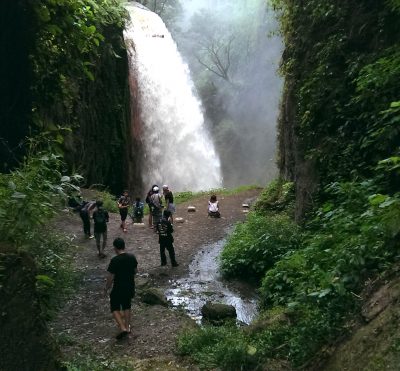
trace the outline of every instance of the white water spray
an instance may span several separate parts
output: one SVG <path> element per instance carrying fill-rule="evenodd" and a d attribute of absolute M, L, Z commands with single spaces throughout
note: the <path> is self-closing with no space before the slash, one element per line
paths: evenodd
<path fill-rule="evenodd" d="M 213 145 L 212 139 L 205 129 L 203 116 L 200 103 L 193 93 L 194 87 L 187 65 L 183 61 L 169 32 L 160 17 L 150 11 L 131 4 L 127 8 L 130 14 L 131 22 L 124 33 L 124 36 L 130 56 L 130 67 L 137 79 L 142 126 L 141 137 L 144 147 L 145 156 L 142 168 L 143 184 L 150 185 L 156 183 L 169 185 L 171 189 L 178 191 L 190 190 L 195 191 L 221 187 L 221 181 L 220 162 Z"/>

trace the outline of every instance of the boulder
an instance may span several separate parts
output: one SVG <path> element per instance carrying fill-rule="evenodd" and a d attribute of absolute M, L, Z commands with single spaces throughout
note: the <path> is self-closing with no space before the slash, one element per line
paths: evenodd
<path fill-rule="evenodd" d="M 194 206 L 188 206 L 187 210 L 189 211 L 187 212 L 195 212 L 196 211 L 196 207 Z"/>
<path fill-rule="evenodd" d="M 230 319 L 236 319 L 237 315 L 235 307 L 225 304 L 208 302 L 200 309 L 204 319 L 213 323 L 222 321 Z"/>
<path fill-rule="evenodd" d="M 155 305 L 168 306 L 168 303 L 166 298 L 164 294 L 161 290 L 154 288 L 151 288 L 144 290 L 141 296 L 141 301 L 149 305 Z"/>
<path fill-rule="evenodd" d="M 184 218 L 179 217 L 175 217 L 177 218 L 174 218 L 174 221 L 177 223 L 184 223 L 185 222 Z"/>

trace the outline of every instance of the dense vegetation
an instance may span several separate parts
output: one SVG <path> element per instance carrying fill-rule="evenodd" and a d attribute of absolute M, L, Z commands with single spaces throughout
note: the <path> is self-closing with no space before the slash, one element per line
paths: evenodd
<path fill-rule="evenodd" d="M 32 369 L 59 367 L 58 352 L 51 339 L 44 319 L 50 319 L 65 297 L 73 288 L 76 275 L 71 271 L 70 262 L 74 247 L 72 240 L 56 229 L 54 217 L 64 208 L 67 195 L 77 190 L 81 184 L 103 183 L 115 190 L 124 187 L 121 181 L 129 152 L 124 150 L 132 144 L 129 140 L 129 94 L 127 78 L 127 61 L 122 35 L 125 19 L 125 11 L 118 0 L 37 0 L 3 1 L 0 6 L 2 29 L 6 43 L 2 44 L 2 96 L 8 97 L 0 106 L 1 127 L 0 138 L 1 155 L 0 194 L 0 296 L 8 303 L 2 302 L 2 325 L 8 321 L 1 347 L 8 356 L 2 360 L 2 367 L 9 369 L 32 367 Z M 35 356 L 35 347 L 41 349 L 34 363 L 27 365 Z M 67 176 L 78 169 L 84 176 Z M 24 348 L 19 359 L 14 350 Z M 18 329 L 13 330 L 11 324 L 18 322 Z M 12 311 L 12 320 L 8 317 Z"/>
<path fill-rule="evenodd" d="M 178 347 L 183 354 L 191 354 L 202 366 L 226 369 L 252 369 L 264 366 L 283 368 L 310 366 L 321 357 L 325 346 L 332 345 L 339 336 L 351 330 L 351 322 L 359 313 L 364 291 L 370 278 L 385 277 L 399 261 L 400 211 L 400 105 L 398 96 L 400 76 L 400 26 L 397 21 L 400 9 L 399 1 L 374 2 L 366 0 L 341 2 L 334 0 L 300 2 L 289 0 L 278 0 L 273 3 L 278 10 L 286 46 L 282 62 L 282 71 L 285 77 L 285 88 L 280 126 L 280 170 L 285 179 L 273 183 L 266 190 L 245 224 L 238 226 L 223 252 L 222 267 L 228 276 L 247 277 L 259 283 L 261 315 L 258 321 L 245 330 L 229 327 L 216 329 L 206 328 L 182 336 Z M 299 224 L 294 225 L 294 215 Z"/>
<path fill-rule="evenodd" d="M 15 44 L 6 44 L 5 54 L 15 58 L 9 58 L 7 68 L 9 73 L 4 79 L 14 100 L 4 110 L 4 129 L 1 133 L 1 144 L 4 155 L 2 169 L 9 170 L 16 167 L 23 158 L 26 137 L 45 133 L 57 140 L 70 170 L 79 170 L 85 177 L 87 184 L 106 184 L 116 192 L 120 190 L 131 143 L 129 135 L 130 111 L 126 53 L 122 38 L 126 14 L 119 0 L 103 0 L 99 1 L 85 0 L 74 1 L 70 0 L 55 1 L 51 0 L 22 0 L 15 2 L 5 2 L 2 7 L 6 29 L 10 31 L 10 38 L 24 41 L 21 53 L 23 58 L 15 53 Z M 15 68 L 19 68 L 23 60 L 24 76 L 22 82 Z M 12 24 L 16 18 L 25 24 L 17 29 Z M 17 90 L 14 95 L 14 85 Z"/>

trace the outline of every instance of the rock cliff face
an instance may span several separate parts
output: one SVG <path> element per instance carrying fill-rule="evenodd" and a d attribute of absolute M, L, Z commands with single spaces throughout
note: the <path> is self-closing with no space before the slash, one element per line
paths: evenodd
<path fill-rule="evenodd" d="M 318 187 L 318 178 L 315 168 L 315 161 L 304 158 L 304 151 L 300 139 L 297 134 L 296 102 L 294 95 L 293 87 L 289 79 L 285 84 L 283 95 L 279 120 L 278 141 L 278 166 L 280 170 L 280 176 L 285 179 L 295 183 L 296 200 L 295 217 L 296 221 L 300 221 L 311 202 L 312 196 Z"/>
<path fill-rule="evenodd" d="M 123 39 L 123 27 L 121 19 L 107 22 L 98 19 L 102 39 L 95 53 L 89 57 L 81 54 L 79 48 L 71 44 L 65 54 L 70 53 L 82 59 L 81 63 L 90 65 L 90 75 L 86 76 L 75 66 L 69 66 L 67 58 L 58 56 L 59 61 L 46 61 L 47 53 L 52 56 L 53 50 L 61 46 L 56 44 L 57 34 L 51 35 L 41 32 L 45 29 L 54 30 L 45 22 L 63 22 L 63 13 L 67 17 L 70 10 L 66 8 L 61 12 L 57 4 L 43 4 L 44 9 L 50 8 L 51 17 L 49 21 L 42 21 L 43 14 L 38 13 L 36 2 L 31 0 L 7 1 L 0 3 L 0 18 L 6 42 L 0 44 L 1 54 L 6 57 L 0 60 L 0 87 L 3 98 L 0 103 L 0 171 L 6 172 L 15 168 L 22 159 L 26 149 L 26 137 L 47 131 L 59 140 L 58 127 L 71 129 L 69 134 L 61 133 L 64 137 L 63 152 L 70 171 L 75 171 L 83 175 L 87 186 L 98 184 L 108 188 L 112 193 L 119 193 L 124 188 L 128 187 L 141 194 L 139 153 L 141 153 L 139 116 L 136 105 L 135 77 L 128 75 L 128 58 Z M 66 35 L 73 31 L 64 26 L 58 31 Z M 38 65 L 43 70 L 46 76 L 37 75 Z M 70 35 L 71 43 L 75 40 L 74 35 Z M 53 41 L 46 44 L 46 37 Z M 49 50 L 45 49 L 49 43 Z"/>
<path fill-rule="evenodd" d="M 142 123 L 140 115 L 140 107 L 138 101 L 138 85 L 137 78 L 128 67 L 129 88 L 130 96 L 130 112 L 129 139 L 126 154 L 126 161 L 129 175 L 128 179 L 127 188 L 133 192 L 135 196 L 141 196 L 146 190 L 142 182 L 141 171 L 142 168 L 141 163 L 144 157 L 142 139 L 143 134 L 144 136 Z M 128 55 L 128 61 L 134 56 Z"/>
<path fill-rule="evenodd" d="M 398 101 L 398 67 L 400 58 L 398 42 L 400 31 L 397 20 L 400 9 L 397 1 L 379 2 L 366 0 L 360 1 L 350 0 L 345 3 L 334 0 L 300 2 L 292 0 L 279 0 L 282 7 L 281 28 L 285 43 L 281 66 L 285 79 L 285 91 L 282 101 L 279 128 L 279 167 L 281 176 L 296 183 L 296 219 L 299 220 L 314 200 L 323 198 L 323 187 L 335 182 L 346 182 L 356 179 L 366 179 L 374 176 L 378 162 L 392 156 L 398 152 L 399 132 L 391 127 L 391 115 L 395 115 L 395 108 L 389 111 L 392 103 Z"/>
<path fill-rule="evenodd" d="M 20 252 L 10 247 L 0 245 L 0 306 L 1 310 L 0 319 L 1 334 L 0 339 L 0 370 L 29 370 L 33 371 L 46 370 L 50 371 L 63 369 L 58 361 L 60 353 L 51 339 L 46 323 L 43 319 L 36 290 L 35 267 L 33 260 L 28 254 Z"/>
<path fill-rule="evenodd" d="M 67 148 L 66 159 L 71 168 L 77 169 L 84 175 L 87 185 L 101 184 L 109 188 L 113 193 L 118 194 L 126 187 L 141 195 L 140 172 L 140 165 L 139 161 L 141 151 L 139 114 L 138 113 L 135 76 L 129 76 L 128 65 L 128 57 L 123 42 L 121 29 L 110 27 L 107 31 L 106 38 L 110 44 L 104 46 L 99 60 L 94 82 L 88 81 L 82 95 L 82 101 L 77 105 L 76 114 L 79 125 L 67 139 Z"/>

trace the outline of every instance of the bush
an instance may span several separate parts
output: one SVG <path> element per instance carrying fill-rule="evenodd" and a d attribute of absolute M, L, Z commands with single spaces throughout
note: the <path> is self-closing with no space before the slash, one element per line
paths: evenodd
<path fill-rule="evenodd" d="M 298 248 L 300 236 L 298 227 L 287 215 L 275 215 L 267 217 L 257 212 L 250 212 L 245 224 L 239 224 L 229 238 L 225 247 L 221 255 L 221 266 L 223 273 L 227 276 L 232 276 L 239 277 L 243 279 L 254 280 L 260 279 L 268 269 L 272 268 L 276 262 L 284 256 L 292 253 Z"/>
<path fill-rule="evenodd" d="M 187 332 L 182 334 L 178 340 L 178 350 L 181 355 L 185 355 L 190 354 L 202 367 L 209 368 L 219 367 L 223 370 L 249 370 L 253 369 L 257 363 L 256 349 L 252 346 L 248 338 L 237 328 L 234 325 L 222 327 L 204 327 L 199 329 L 194 332 Z"/>

